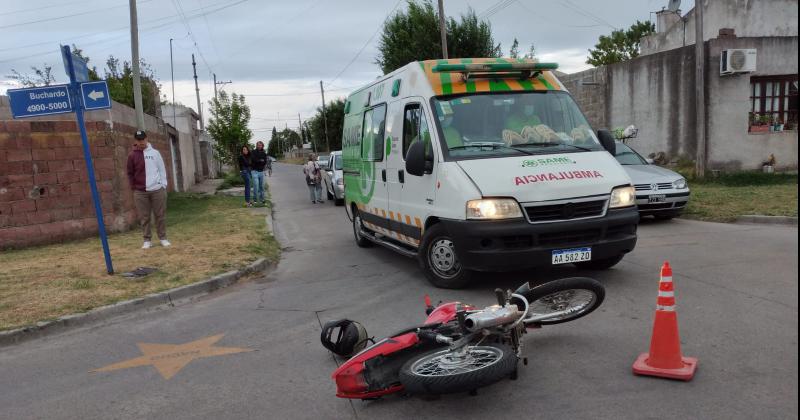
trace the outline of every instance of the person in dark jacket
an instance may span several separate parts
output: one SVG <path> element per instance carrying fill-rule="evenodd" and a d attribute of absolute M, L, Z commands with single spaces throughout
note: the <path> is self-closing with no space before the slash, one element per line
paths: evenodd
<path fill-rule="evenodd" d="M 252 205 L 250 188 L 252 167 L 251 162 L 251 154 L 248 146 L 244 145 L 238 158 L 238 162 L 242 179 L 243 178 L 245 190 L 245 206 L 251 207 Z"/>
<path fill-rule="evenodd" d="M 267 163 L 268 157 L 264 148 L 264 143 L 261 141 L 257 141 L 256 148 L 252 153 L 251 162 L 252 168 L 251 175 L 251 179 L 253 187 L 253 201 L 263 204 L 265 203 L 264 186 L 264 170 Z"/>

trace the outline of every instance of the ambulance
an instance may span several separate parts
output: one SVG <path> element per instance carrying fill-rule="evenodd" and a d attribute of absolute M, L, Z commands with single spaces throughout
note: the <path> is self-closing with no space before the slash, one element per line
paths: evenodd
<path fill-rule="evenodd" d="M 345 203 L 357 246 L 366 247 L 377 244 L 417 259 L 429 282 L 440 288 L 465 288 L 475 271 L 504 271 L 569 264 L 588 269 L 606 269 L 615 265 L 636 246 L 638 219 L 634 188 L 629 177 L 614 157 L 615 142 L 608 130 L 594 131 L 569 93 L 553 73 L 558 65 L 522 59 L 476 58 L 413 62 L 350 94 L 346 102 L 342 146 Z"/>

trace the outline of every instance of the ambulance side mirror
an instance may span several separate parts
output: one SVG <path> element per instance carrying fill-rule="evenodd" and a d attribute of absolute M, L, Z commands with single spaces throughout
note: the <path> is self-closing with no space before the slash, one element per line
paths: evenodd
<path fill-rule="evenodd" d="M 416 176 L 422 176 L 426 174 L 432 173 L 432 161 L 426 161 L 425 152 L 425 144 L 421 141 L 415 141 L 408 149 L 406 157 L 406 173 Z"/>
<path fill-rule="evenodd" d="M 616 156 L 616 146 L 615 139 L 611 132 L 607 130 L 598 130 L 598 137 L 600 142 L 604 149 L 608 151 L 612 156 Z"/>

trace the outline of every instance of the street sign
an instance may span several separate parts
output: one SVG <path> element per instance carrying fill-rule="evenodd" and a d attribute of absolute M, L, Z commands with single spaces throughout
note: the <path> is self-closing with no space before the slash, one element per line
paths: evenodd
<path fill-rule="evenodd" d="M 12 116 L 15 118 L 23 118 L 54 114 L 73 112 L 74 108 L 73 103 L 70 96 L 69 85 L 57 85 L 52 86 L 17 89 L 11 89 L 7 91 L 11 106 Z"/>
<path fill-rule="evenodd" d="M 97 81 L 93 82 L 81 83 L 81 93 L 84 109 L 88 110 L 105 109 L 111 107 L 111 101 L 106 81 Z"/>
<path fill-rule="evenodd" d="M 70 52 L 62 47 L 62 58 L 64 62 L 65 71 L 69 77 L 70 73 L 70 57 L 71 59 L 74 71 L 74 77 L 76 82 L 89 82 L 88 69 L 87 61 L 75 54 Z"/>

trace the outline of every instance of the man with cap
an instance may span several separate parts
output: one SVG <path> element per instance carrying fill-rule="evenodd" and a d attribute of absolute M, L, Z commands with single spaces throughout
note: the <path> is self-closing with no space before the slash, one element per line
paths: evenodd
<path fill-rule="evenodd" d="M 127 172 L 130 184 L 134 194 L 134 202 L 143 232 L 144 243 L 141 249 L 148 249 L 152 246 L 151 237 L 151 213 L 155 216 L 156 230 L 162 246 L 167 247 L 171 245 L 166 236 L 166 225 L 167 173 L 164 162 L 159 152 L 146 141 L 146 132 L 139 130 L 134 135 L 135 140 L 127 161 Z"/>

